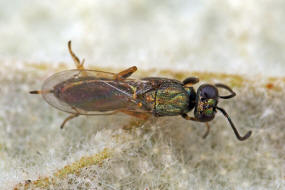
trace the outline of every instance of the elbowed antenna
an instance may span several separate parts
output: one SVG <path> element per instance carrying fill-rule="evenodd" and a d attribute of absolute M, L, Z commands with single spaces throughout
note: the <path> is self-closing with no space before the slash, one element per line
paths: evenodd
<path fill-rule="evenodd" d="M 231 125 L 232 128 L 238 140 L 243 141 L 247 139 L 251 136 L 252 132 L 253 131 L 248 131 L 247 134 L 242 137 L 241 137 L 239 133 L 235 127 L 232 121 L 231 120 L 231 119 L 223 108 L 218 107 L 214 107 L 216 108 L 223 113 L 223 114 L 228 120 Z"/>
<path fill-rule="evenodd" d="M 222 88 L 227 90 L 232 94 L 225 96 L 219 96 L 220 98 L 227 99 L 234 97 L 236 94 L 231 88 L 226 85 L 219 83 L 214 85 L 217 86 L 215 87 Z"/>

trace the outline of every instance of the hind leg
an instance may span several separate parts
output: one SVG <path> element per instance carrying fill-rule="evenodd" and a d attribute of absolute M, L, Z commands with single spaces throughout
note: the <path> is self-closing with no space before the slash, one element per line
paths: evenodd
<path fill-rule="evenodd" d="M 72 50 L 71 45 L 71 41 L 68 41 L 68 49 L 71 56 L 74 62 L 77 69 L 80 70 L 85 70 L 84 65 L 85 59 L 83 59 L 80 63 L 80 60 L 75 54 Z"/>

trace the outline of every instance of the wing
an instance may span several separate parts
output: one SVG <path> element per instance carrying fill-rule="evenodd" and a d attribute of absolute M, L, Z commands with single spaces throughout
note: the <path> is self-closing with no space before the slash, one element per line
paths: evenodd
<path fill-rule="evenodd" d="M 115 112 L 122 110 L 127 110 L 139 112 L 151 112 L 151 109 L 146 109 L 150 106 L 145 102 L 143 98 L 136 98 L 141 94 L 152 89 L 152 86 L 149 81 L 130 79 L 126 79 L 122 81 L 116 81 L 116 74 L 107 72 L 92 70 L 76 70 L 68 70 L 57 73 L 48 78 L 44 83 L 42 87 L 43 97 L 49 104 L 58 109 L 70 113 L 77 113 L 85 115 L 103 115 L 112 114 Z"/>

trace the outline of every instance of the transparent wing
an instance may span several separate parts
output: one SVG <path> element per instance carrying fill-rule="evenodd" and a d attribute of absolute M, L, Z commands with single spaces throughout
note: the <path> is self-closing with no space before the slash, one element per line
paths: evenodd
<path fill-rule="evenodd" d="M 127 110 L 139 112 L 151 112 L 150 106 L 145 102 L 143 98 L 137 98 L 137 95 L 141 95 L 146 92 L 152 89 L 152 87 L 149 81 L 130 79 L 126 79 L 122 81 L 115 81 L 116 77 L 116 74 L 107 72 L 92 70 L 79 70 L 75 69 L 73 70 L 68 70 L 57 73 L 48 78 L 44 83 L 42 87 L 43 97 L 49 104 L 58 109 L 70 113 L 78 113 L 86 115 L 106 115 L 114 113 L 121 110 Z M 59 94 L 64 95 L 64 98 L 59 98 Z M 68 91 L 64 90 L 69 87 Z"/>

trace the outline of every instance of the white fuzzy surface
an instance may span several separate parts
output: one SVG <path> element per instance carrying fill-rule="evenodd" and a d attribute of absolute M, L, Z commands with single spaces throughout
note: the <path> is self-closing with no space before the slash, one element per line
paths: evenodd
<path fill-rule="evenodd" d="M 253 190 L 258 189 L 272 189 L 281 190 L 285 188 L 284 179 L 285 140 L 284 125 L 284 85 L 279 81 L 272 83 L 282 91 L 266 90 L 262 87 L 265 80 L 252 81 L 247 83 L 241 88 L 234 88 L 239 96 L 229 101 L 221 101 L 220 106 L 224 107 L 231 116 L 241 134 L 249 130 L 253 131 L 252 137 L 246 141 L 240 142 L 236 139 L 225 118 L 218 114 L 216 118 L 211 124 L 212 128 L 210 134 L 206 140 L 201 139 L 205 129 L 204 124 L 197 123 L 184 120 L 180 117 L 168 117 L 150 120 L 138 128 L 128 131 L 121 128 L 130 122 L 131 118 L 120 114 L 111 116 L 89 117 L 82 116 L 69 122 L 64 130 L 59 129 L 60 124 L 67 115 L 51 107 L 39 96 L 27 94 L 29 90 L 40 86 L 42 77 L 47 71 L 32 68 L 27 65 L 25 70 L 5 67 L 0 68 L 1 78 L 0 145 L 0 183 L 1 189 L 11 189 L 16 183 L 22 183 L 26 180 L 35 180 L 53 175 L 53 173 L 79 160 L 84 156 L 92 155 L 100 152 L 105 148 L 111 149 L 112 155 L 99 166 L 93 165 L 80 169 L 78 174 L 71 174 L 64 178 L 56 180 L 49 188 L 54 189 L 154 189 L 234 189 L 238 190 L 247 189 Z M 6 75 L 8 69 L 10 74 Z M 227 83 L 227 78 L 223 81 Z"/>

